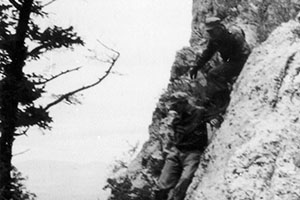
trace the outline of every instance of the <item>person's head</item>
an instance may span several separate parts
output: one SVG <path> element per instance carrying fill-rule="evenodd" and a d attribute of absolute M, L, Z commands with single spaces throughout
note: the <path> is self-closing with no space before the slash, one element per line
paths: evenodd
<path fill-rule="evenodd" d="M 206 18 L 205 23 L 205 29 L 208 34 L 209 38 L 214 39 L 221 39 L 224 35 L 226 31 L 226 30 L 225 26 L 221 23 L 221 19 L 217 17 L 208 17 L 210 18 Z"/>
<path fill-rule="evenodd" d="M 176 92 L 174 93 L 170 96 L 170 102 L 171 102 L 170 106 L 170 110 L 177 111 L 175 112 L 180 113 L 184 111 L 188 105 L 189 103 L 188 96 L 189 95 L 183 92 Z"/>

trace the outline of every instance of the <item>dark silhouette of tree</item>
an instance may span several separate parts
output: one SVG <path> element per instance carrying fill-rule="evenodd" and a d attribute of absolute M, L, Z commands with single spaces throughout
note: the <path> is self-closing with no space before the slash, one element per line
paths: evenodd
<path fill-rule="evenodd" d="M 69 69 L 58 74 L 53 75 L 49 78 L 35 73 L 27 74 L 23 70 L 25 65 L 30 61 L 38 60 L 44 54 L 52 50 L 62 48 L 71 48 L 75 45 L 84 45 L 83 41 L 74 31 L 72 26 L 64 28 L 58 26 L 48 27 L 44 30 L 33 20 L 37 17 L 45 18 L 49 15 L 42 9 L 56 0 L 49 0 L 48 2 L 35 0 L 2 0 L 0 7 L 0 135 L 0 200 L 9 200 L 13 199 L 14 189 L 12 182 L 13 167 L 11 162 L 12 158 L 12 151 L 13 143 L 17 136 L 24 135 L 30 127 L 37 126 L 43 129 L 49 129 L 52 119 L 49 113 L 49 109 L 58 104 L 64 101 L 74 103 L 73 95 L 95 86 L 102 82 L 110 73 L 119 56 L 118 52 L 109 48 L 101 43 L 107 50 L 111 51 L 112 54 L 106 62 L 108 63 L 108 68 L 104 74 L 100 75 L 98 80 L 87 85 L 61 95 L 56 95 L 57 98 L 45 106 L 37 105 L 36 100 L 41 98 L 43 93 L 47 93 L 45 88 L 48 83 L 65 75 L 79 70 L 80 68 Z"/>

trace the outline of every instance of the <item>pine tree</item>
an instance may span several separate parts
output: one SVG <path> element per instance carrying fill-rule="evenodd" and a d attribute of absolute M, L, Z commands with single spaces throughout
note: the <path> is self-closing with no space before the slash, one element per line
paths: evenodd
<path fill-rule="evenodd" d="M 18 136 L 26 134 L 26 131 L 33 126 L 37 126 L 43 129 L 49 129 L 52 119 L 48 112 L 50 108 L 64 101 L 68 101 L 72 103 L 72 96 L 77 93 L 95 86 L 108 76 L 112 68 L 119 57 L 119 53 L 107 47 L 111 51 L 113 51 L 114 56 L 110 57 L 108 70 L 97 81 L 87 85 L 58 96 L 53 102 L 49 102 L 46 106 L 37 105 L 36 100 L 42 98 L 42 94 L 48 92 L 44 89 L 46 84 L 55 79 L 73 71 L 79 70 L 79 68 L 71 69 L 52 76 L 48 78 L 35 73 L 27 74 L 24 71 L 24 66 L 30 61 L 40 59 L 42 55 L 52 50 L 62 48 L 71 48 L 76 45 L 84 45 L 83 40 L 74 31 L 72 26 L 65 28 L 58 26 L 49 27 L 42 29 L 35 21 L 36 17 L 44 18 L 48 17 L 47 13 L 42 10 L 46 6 L 54 2 L 53 0 L 43 4 L 42 1 L 34 0 L 2 0 L 0 7 L 0 134 L 0 200 L 4 199 L 7 200 L 13 199 L 14 190 L 12 185 L 13 179 L 12 175 L 13 169 L 12 162 L 12 149 L 14 141 Z"/>

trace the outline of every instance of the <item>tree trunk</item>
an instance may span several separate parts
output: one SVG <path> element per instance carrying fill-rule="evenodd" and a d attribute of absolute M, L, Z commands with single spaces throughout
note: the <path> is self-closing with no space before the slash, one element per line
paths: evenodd
<path fill-rule="evenodd" d="M 2 80 L 1 89 L 1 94 L 2 103 L 0 108 L 1 116 L 1 126 L 0 149 L 0 199 L 12 199 L 11 183 L 12 157 L 12 149 L 16 128 L 18 104 L 19 103 L 18 90 L 21 82 L 24 77 L 23 72 L 22 72 L 26 57 L 26 49 L 24 41 L 25 41 L 26 33 L 28 30 L 28 24 L 33 2 L 33 0 L 26 0 L 20 9 L 19 20 L 14 42 L 12 43 L 10 57 L 12 61 L 11 63 L 4 67 L 5 78 Z"/>
<path fill-rule="evenodd" d="M 10 187 L 11 179 L 10 172 L 12 168 L 11 164 L 12 154 L 12 147 L 14 139 L 15 128 L 17 108 L 17 101 L 11 96 L 9 94 L 14 92 L 15 85 L 13 85 L 12 81 L 6 81 L 3 86 L 2 90 L 4 94 L 2 94 L 3 99 L 5 99 L 2 104 L 1 113 L 2 111 L 2 131 L 1 129 L 2 134 L 0 140 L 0 181 L 1 195 L 1 199 L 10 199 Z"/>

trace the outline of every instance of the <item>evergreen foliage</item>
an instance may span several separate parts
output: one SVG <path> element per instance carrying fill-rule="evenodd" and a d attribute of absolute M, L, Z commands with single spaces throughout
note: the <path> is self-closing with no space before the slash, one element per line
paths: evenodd
<path fill-rule="evenodd" d="M 13 167 L 12 174 L 12 182 L 11 182 L 13 194 L 13 200 L 35 200 L 37 196 L 33 193 L 27 190 L 25 185 L 24 185 L 27 178 L 23 177 L 22 173 L 17 170 L 17 168 Z"/>
<path fill-rule="evenodd" d="M 64 28 L 57 25 L 42 28 L 38 22 L 39 20 L 47 18 L 48 14 L 42 10 L 48 5 L 55 2 L 55 0 L 46 2 L 39 0 L 2 0 L 0 7 L 0 134 L 0 200 L 25 199 L 32 200 L 35 196 L 30 194 L 25 195 L 21 195 L 23 186 L 15 180 L 22 180 L 19 173 L 16 172 L 11 163 L 13 143 L 17 136 L 25 135 L 28 129 L 33 126 L 37 126 L 42 129 L 50 129 L 53 120 L 49 113 L 49 109 L 53 106 L 65 101 L 72 104 L 78 102 L 73 96 L 81 91 L 86 90 L 97 85 L 108 76 L 119 56 L 118 52 L 109 48 L 101 43 L 106 49 L 113 53 L 113 54 L 107 62 L 109 66 L 106 72 L 96 81 L 66 93 L 55 95 L 56 99 L 45 106 L 39 105 L 37 102 L 47 90 L 45 89 L 47 84 L 53 80 L 61 77 L 66 74 L 79 70 L 79 68 L 72 69 L 47 77 L 43 75 L 34 73 L 26 74 L 23 69 L 30 61 L 34 61 L 40 59 L 42 55 L 53 50 L 62 48 L 71 49 L 77 45 L 83 46 L 84 42 L 77 34 L 72 26 Z"/>

